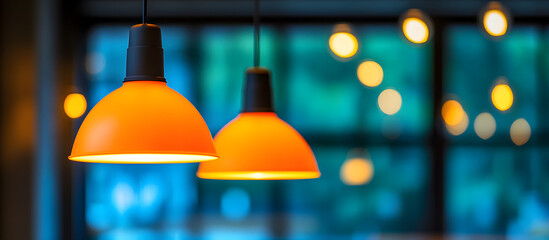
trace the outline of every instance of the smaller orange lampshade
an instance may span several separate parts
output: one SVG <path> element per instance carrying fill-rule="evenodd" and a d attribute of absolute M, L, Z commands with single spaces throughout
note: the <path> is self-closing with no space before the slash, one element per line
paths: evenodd
<path fill-rule="evenodd" d="M 243 112 L 221 130 L 214 139 L 215 147 L 221 159 L 210 162 L 201 162 L 197 173 L 197 177 L 208 179 L 243 180 L 277 180 L 318 178 L 320 174 L 312 151 L 307 143 L 301 135 L 289 125 L 278 117 L 274 112 Z"/>
<path fill-rule="evenodd" d="M 209 129 L 199 113 L 190 102 L 177 92 L 167 86 L 165 82 L 157 81 L 130 81 L 124 83 L 122 87 L 114 91 L 102 99 L 89 113 L 82 124 L 75 139 L 71 155 L 69 159 L 74 161 L 104 163 L 181 163 L 214 160 L 218 158 L 214 146 Z"/>

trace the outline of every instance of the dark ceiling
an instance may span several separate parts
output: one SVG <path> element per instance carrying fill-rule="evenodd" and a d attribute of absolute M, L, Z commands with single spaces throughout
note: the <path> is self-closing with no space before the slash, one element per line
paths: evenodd
<path fill-rule="evenodd" d="M 411 8 L 418 8 L 433 16 L 460 17 L 469 17 L 476 16 L 489 1 L 469 0 L 261 0 L 263 16 L 282 17 L 396 17 Z M 149 0 L 149 13 L 151 17 L 175 18 L 194 17 L 236 17 L 251 16 L 253 1 L 249 0 Z M 83 0 L 79 7 L 81 14 L 87 17 L 124 18 L 140 15 L 141 0 Z M 522 17 L 549 17 L 549 0 L 514 0 L 512 1 L 500 1 L 512 11 L 513 16 Z"/>

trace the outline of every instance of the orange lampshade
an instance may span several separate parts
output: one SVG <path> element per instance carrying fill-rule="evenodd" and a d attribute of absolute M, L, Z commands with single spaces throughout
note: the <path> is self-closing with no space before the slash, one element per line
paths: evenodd
<path fill-rule="evenodd" d="M 218 159 L 209 130 L 200 114 L 188 100 L 174 90 L 168 87 L 165 82 L 157 81 L 131 81 L 124 82 L 123 86 L 103 98 L 89 113 L 83 122 L 75 139 L 70 159 L 75 161 L 109 163 L 173 163 L 196 162 Z"/>
<path fill-rule="evenodd" d="M 221 130 L 214 139 L 216 149 L 221 158 L 215 161 L 200 163 L 197 176 L 201 178 L 212 179 L 241 180 L 274 180 L 319 178 L 320 174 L 312 151 L 307 143 L 301 135 L 289 125 L 278 117 L 274 112 L 243 112 Z"/>

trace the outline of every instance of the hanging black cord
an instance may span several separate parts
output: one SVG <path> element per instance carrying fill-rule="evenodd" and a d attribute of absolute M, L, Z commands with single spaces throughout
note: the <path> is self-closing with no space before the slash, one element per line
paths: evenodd
<path fill-rule="evenodd" d="M 144 25 L 147 21 L 147 0 L 143 0 L 142 18 L 143 23 Z"/>
<path fill-rule="evenodd" d="M 259 45 L 260 38 L 259 40 L 260 34 L 260 9 L 259 0 L 255 0 L 254 14 L 253 18 L 254 28 L 254 67 L 258 67 L 260 64 L 260 49 Z"/>

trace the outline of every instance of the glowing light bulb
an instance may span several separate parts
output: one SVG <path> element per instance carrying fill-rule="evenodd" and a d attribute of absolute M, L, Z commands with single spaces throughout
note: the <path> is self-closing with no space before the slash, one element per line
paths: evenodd
<path fill-rule="evenodd" d="M 375 87 L 382 83 L 383 77 L 383 70 L 381 66 L 376 62 L 372 61 L 366 61 L 362 63 L 358 67 L 357 71 L 357 75 L 360 81 L 365 85 L 369 87 Z"/>
<path fill-rule="evenodd" d="M 509 109 L 512 106 L 513 102 L 513 93 L 510 87 L 506 84 L 498 84 L 493 88 L 492 92 L 491 97 L 493 104 L 497 109 L 501 111 L 505 111 Z"/>
<path fill-rule="evenodd" d="M 338 56 L 342 58 L 347 58 L 351 57 L 355 55 L 358 49 L 358 42 L 354 35 L 350 33 L 346 32 L 337 32 L 332 35 L 329 39 L 329 46 L 333 53 Z"/>
<path fill-rule="evenodd" d="M 494 135 L 496 128 L 496 122 L 494 118 L 490 113 L 485 112 L 480 114 L 476 117 L 476 118 L 474 122 L 474 128 L 475 132 L 480 138 L 484 140 L 488 139 Z"/>
<path fill-rule="evenodd" d="M 87 103 L 85 98 L 82 94 L 76 93 L 71 93 L 65 98 L 64 105 L 64 109 L 66 114 L 71 118 L 77 118 L 81 116 L 85 113 L 87 107 Z"/>
<path fill-rule="evenodd" d="M 426 23 L 422 20 L 418 18 L 412 18 L 406 18 L 403 23 L 402 26 L 403 32 L 407 39 L 413 43 L 419 44 L 424 43 L 428 40 L 429 36 L 429 29 Z"/>
<path fill-rule="evenodd" d="M 402 104 L 402 100 L 401 96 L 399 92 L 393 89 L 387 89 L 382 92 L 381 93 L 378 98 L 378 105 L 382 112 L 389 115 L 393 115 L 397 113 L 400 109 Z"/>
<path fill-rule="evenodd" d="M 340 170 L 340 177 L 343 183 L 347 185 L 363 185 L 369 182 L 372 178 L 374 174 L 374 167 L 372 163 L 369 159 L 361 158 L 353 158 L 345 161 Z"/>
<path fill-rule="evenodd" d="M 530 126 L 527 121 L 523 118 L 518 118 L 520 119 L 515 120 L 511 126 L 510 131 L 511 140 L 512 140 L 515 145 L 520 146 L 524 145 L 525 144 L 529 141 L 531 134 L 531 130 Z"/>

